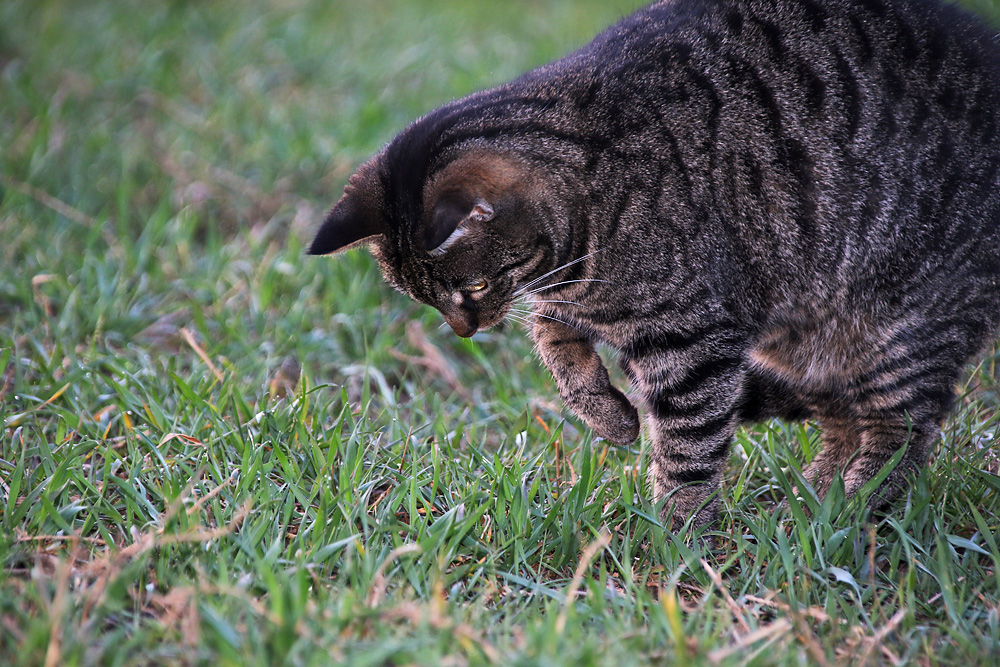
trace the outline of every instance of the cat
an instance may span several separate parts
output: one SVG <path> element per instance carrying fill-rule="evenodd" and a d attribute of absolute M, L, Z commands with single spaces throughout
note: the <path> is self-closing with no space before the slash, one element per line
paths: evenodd
<path fill-rule="evenodd" d="M 533 343 L 566 405 L 611 443 L 631 444 L 641 432 L 637 409 L 611 381 L 594 344 L 603 343 L 614 351 L 648 414 L 653 492 L 666 526 L 712 527 L 717 520 L 720 482 L 737 425 L 772 418 L 815 421 L 822 430 L 823 448 L 803 472 L 818 494 L 825 494 L 838 473 L 851 497 L 905 446 L 904 454 L 870 502 L 886 508 L 925 463 L 938 436 L 964 363 L 988 344 L 1000 325 L 1000 48 L 987 30 L 959 9 L 924 0 L 669 0 L 646 7 L 608 29 L 579 51 L 513 81 L 447 104 L 411 124 L 358 170 L 314 237 L 309 253 L 325 254 L 367 244 L 389 284 L 439 311 L 457 335 L 466 337 L 503 321 L 517 303 L 530 304 Z"/>

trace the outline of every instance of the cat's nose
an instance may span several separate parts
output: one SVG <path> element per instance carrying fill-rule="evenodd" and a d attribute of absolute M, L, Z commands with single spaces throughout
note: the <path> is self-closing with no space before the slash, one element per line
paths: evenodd
<path fill-rule="evenodd" d="M 470 337 L 476 333 L 478 329 L 478 323 L 472 319 L 470 319 L 445 314 L 444 316 L 447 323 L 453 330 L 455 334 L 461 337 L 466 338 Z"/>
<path fill-rule="evenodd" d="M 452 327 L 454 331 L 458 336 L 466 338 L 470 337 L 476 333 L 478 329 L 474 326 L 470 326 L 463 330 L 453 325 Z"/>

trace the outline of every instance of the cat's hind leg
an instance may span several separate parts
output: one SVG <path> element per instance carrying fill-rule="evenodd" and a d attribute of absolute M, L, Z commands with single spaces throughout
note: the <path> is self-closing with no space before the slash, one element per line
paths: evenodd
<path fill-rule="evenodd" d="M 910 477 L 917 473 L 924 464 L 946 410 L 925 406 L 910 413 L 898 406 L 888 410 L 866 410 L 863 403 L 849 409 L 837 400 L 813 405 L 811 413 L 821 429 L 821 449 L 803 470 L 803 475 L 820 499 L 825 498 L 837 474 L 843 475 L 846 497 L 854 497 L 868 481 L 876 477 L 881 470 L 903 446 L 907 448 L 902 458 L 870 501 L 873 508 L 884 509 L 908 485 Z"/>
<path fill-rule="evenodd" d="M 738 410 L 740 423 L 755 423 L 777 418 L 787 422 L 796 422 L 810 418 L 814 412 L 789 383 L 766 372 L 751 367 L 746 377 Z"/>
<path fill-rule="evenodd" d="M 839 410 L 832 410 L 827 406 L 815 408 L 814 413 L 821 430 L 821 449 L 803 470 L 803 476 L 811 485 L 819 498 L 824 498 L 831 487 L 834 478 L 839 472 L 842 476 L 847 470 L 852 458 L 857 454 L 860 447 L 860 438 L 857 426 L 854 420 Z"/>
<path fill-rule="evenodd" d="M 921 294 L 921 300 L 910 300 L 915 307 L 896 320 L 892 334 L 872 364 L 862 373 L 857 375 L 851 386 L 858 438 L 858 451 L 844 472 L 845 490 L 850 495 L 855 494 L 881 470 L 905 444 L 906 449 L 901 459 L 868 502 L 873 509 L 883 510 L 908 487 L 910 480 L 925 464 L 932 448 L 940 435 L 940 428 L 954 401 L 955 387 L 967 359 L 979 351 L 995 333 L 1000 322 L 1000 302 L 995 255 L 990 249 L 989 260 L 980 268 L 966 266 L 963 273 L 939 278 L 935 292 Z M 996 248 L 984 240 L 976 240 L 971 247 Z"/>
<path fill-rule="evenodd" d="M 823 400 L 809 399 L 796 390 L 790 383 L 762 369 L 751 368 L 747 376 L 739 411 L 740 423 L 753 423 L 775 418 L 788 422 L 797 422 L 809 419 L 818 421 L 822 430 L 822 448 L 802 473 L 821 499 L 826 495 L 837 472 L 844 473 L 851 458 L 857 452 L 860 443 L 856 426 L 843 408 L 835 409 L 836 402 L 827 397 Z"/>
<path fill-rule="evenodd" d="M 951 403 L 954 383 L 960 371 L 961 363 L 957 360 L 913 362 L 903 354 L 879 364 L 849 385 L 813 398 L 813 415 L 819 424 L 822 435 L 822 448 L 802 473 L 821 499 L 826 496 L 837 473 L 843 475 L 846 497 L 853 497 L 890 462 L 900 448 L 905 447 L 905 453 L 870 500 L 872 509 L 884 510 L 909 485 L 910 479 L 924 466 Z"/>
<path fill-rule="evenodd" d="M 866 483 L 873 479 L 904 445 L 906 450 L 899 462 L 869 500 L 872 509 L 882 511 L 909 486 L 911 478 L 921 471 L 940 433 L 940 429 L 954 399 L 954 387 L 960 375 L 965 359 L 970 353 L 970 338 L 964 332 L 951 336 L 943 336 L 938 328 L 938 337 L 924 336 L 918 341 L 910 340 L 902 352 L 889 354 L 853 387 L 857 453 L 851 458 L 844 471 L 845 492 L 850 497 L 858 493 Z"/>
<path fill-rule="evenodd" d="M 885 511 L 909 486 L 913 477 L 917 475 L 926 463 L 929 453 L 940 434 L 940 423 L 944 417 L 943 412 L 934 417 L 923 416 L 914 421 L 909 414 L 868 417 L 862 420 L 860 446 L 856 456 L 852 459 L 844 474 L 845 492 L 848 497 L 853 497 L 888 464 L 904 445 L 906 449 L 900 460 L 869 499 L 868 504 L 875 511 Z"/>

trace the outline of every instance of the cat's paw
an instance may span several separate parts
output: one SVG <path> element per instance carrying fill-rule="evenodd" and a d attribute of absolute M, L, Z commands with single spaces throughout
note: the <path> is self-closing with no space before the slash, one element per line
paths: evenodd
<path fill-rule="evenodd" d="M 640 430 L 640 420 L 638 412 L 621 391 L 614 387 L 609 387 L 609 391 L 600 398 L 584 418 L 598 435 L 617 445 L 629 445 L 638 438 Z"/>

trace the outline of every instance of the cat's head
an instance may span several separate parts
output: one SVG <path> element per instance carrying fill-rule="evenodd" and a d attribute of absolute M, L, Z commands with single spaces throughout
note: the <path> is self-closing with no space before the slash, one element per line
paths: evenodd
<path fill-rule="evenodd" d="M 439 310 L 456 334 L 466 337 L 497 324 L 508 314 L 520 288 L 549 268 L 554 249 L 552 238 L 553 212 L 541 178 L 524 161 L 478 144 L 456 149 L 428 164 L 414 161 L 413 156 L 399 156 L 400 147 L 391 145 L 362 166 L 350 180 L 342 196 L 319 229 L 309 251 L 311 255 L 328 254 L 360 245 L 368 245 L 380 264 L 385 279 L 396 288 Z"/>

